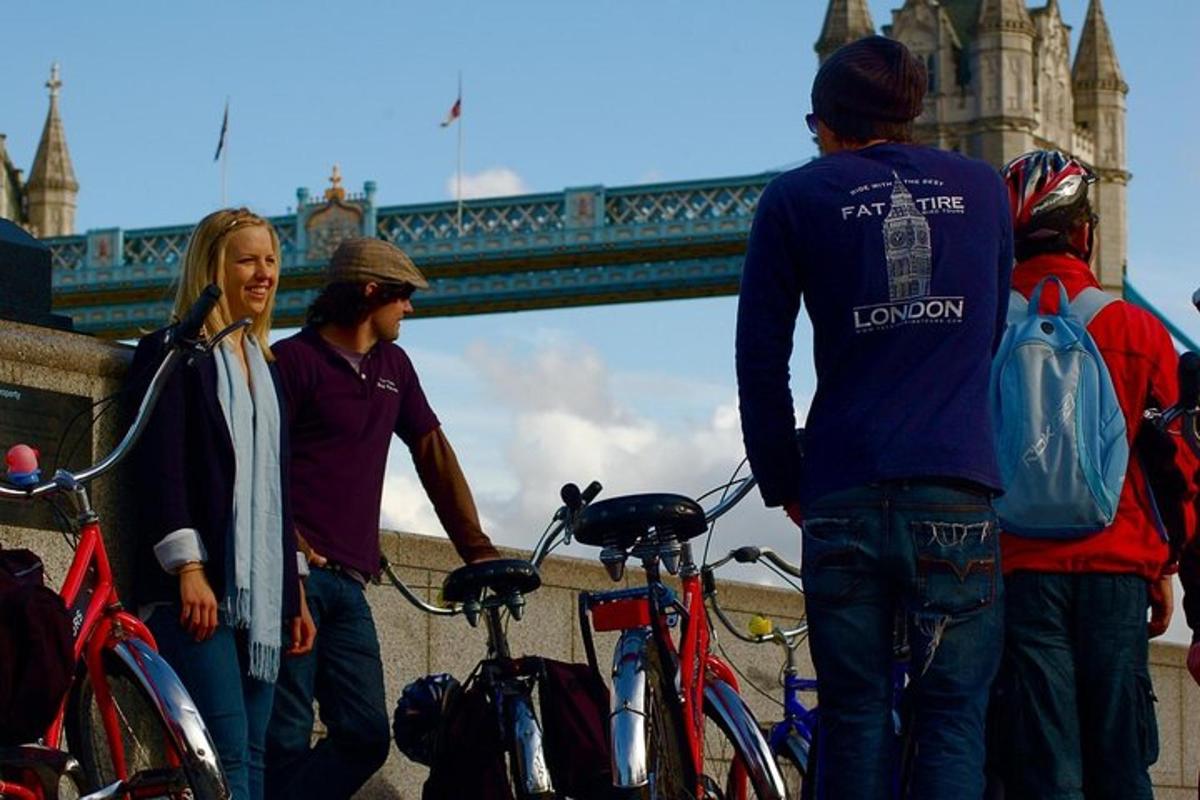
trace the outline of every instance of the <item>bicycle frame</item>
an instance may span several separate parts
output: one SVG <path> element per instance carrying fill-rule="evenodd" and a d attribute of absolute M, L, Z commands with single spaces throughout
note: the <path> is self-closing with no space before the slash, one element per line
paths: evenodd
<path fill-rule="evenodd" d="M 742 757 L 733 761 L 735 796 L 743 799 L 750 772 L 783 795 L 782 779 L 767 746 L 740 694 L 737 678 L 731 667 L 710 651 L 710 631 L 699 572 L 692 561 L 690 547 L 685 543 L 680 548 L 682 555 L 680 566 L 681 601 L 660 579 L 658 556 L 651 552 L 642 557 L 648 582 L 645 588 L 580 594 L 579 604 L 581 629 L 589 662 L 595 670 L 597 664 L 592 630 L 623 632 L 614 654 L 612 718 L 613 777 L 615 786 L 629 788 L 645 785 L 649 777 L 645 746 L 646 647 L 656 647 L 661 662 L 671 671 L 678 671 L 677 689 L 666 699 L 680 723 L 687 753 L 686 776 L 696 796 L 703 796 L 705 706 L 721 718 Z M 680 629 L 678 646 L 669 631 L 676 623 Z"/>
<path fill-rule="evenodd" d="M 542 728 L 533 708 L 530 676 L 519 661 L 512 658 L 501 617 L 501 609 L 507 607 L 511 612 L 510 598 L 490 596 L 483 599 L 479 609 L 487 630 L 487 656 L 480 664 L 480 674 L 492 690 L 492 696 L 511 761 L 510 766 L 514 782 L 524 797 L 553 797 L 554 788 L 544 753 Z M 381 568 L 395 588 L 415 607 L 433 616 L 454 616 L 464 612 L 461 606 L 445 607 L 431 605 L 420 598 L 400 579 L 386 559 L 381 558 Z"/>

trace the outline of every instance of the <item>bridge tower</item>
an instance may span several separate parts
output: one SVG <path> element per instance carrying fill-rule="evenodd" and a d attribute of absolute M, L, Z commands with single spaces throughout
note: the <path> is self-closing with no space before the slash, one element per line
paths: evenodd
<path fill-rule="evenodd" d="M 905 43 L 928 66 L 929 84 L 923 111 L 913 130 L 918 141 L 985 160 L 998 168 L 1022 153 L 1035 148 L 1055 148 L 1073 155 L 1097 170 L 1094 206 L 1101 219 L 1092 268 L 1109 291 L 1123 291 L 1127 248 L 1126 189 L 1129 178 L 1125 140 L 1127 85 L 1124 81 L 1100 0 L 1091 0 L 1072 67 L 1069 27 L 1063 19 L 1058 0 L 1030 9 L 1026 0 L 904 0 L 882 33 Z M 850 0 L 829 0 L 825 26 L 816 48 L 823 59 L 827 54 L 823 48 L 841 43 L 853 15 Z"/>
<path fill-rule="evenodd" d="M 820 63 L 824 62 L 832 53 L 845 44 L 875 33 L 875 27 L 865 0 L 831 0 L 827 10 L 821 34 L 815 46 Z"/>
<path fill-rule="evenodd" d="M 73 234 L 78 186 L 67 145 L 64 128 L 58 109 L 58 95 L 62 85 L 58 64 L 53 64 L 47 85 L 50 95 L 50 106 L 28 182 L 25 188 L 26 202 L 26 218 L 29 227 L 35 235 L 42 238 Z"/>
<path fill-rule="evenodd" d="M 1099 217 L 1093 266 L 1104 286 L 1119 286 L 1123 283 L 1127 264 L 1127 228 L 1126 207 L 1127 185 L 1131 175 L 1127 170 L 1126 132 L 1126 98 L 1129 88 L 1122 76 L 1113 41 L 1100 0 L 1090 0 L 1072 72 L 1075 101 L 1075 119 L 1078 126 L 1092 138 L 1094 150 L 1091 162 L 1100 180 L 1093 188 L 1092 208 Z"/>

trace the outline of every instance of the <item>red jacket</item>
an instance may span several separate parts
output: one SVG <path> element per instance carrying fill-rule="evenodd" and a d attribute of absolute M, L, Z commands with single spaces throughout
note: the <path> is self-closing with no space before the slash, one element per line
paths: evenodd
<path fill-rule="evenodd" d="M 1121 300 L 1100 311 L 1088 328 L 1107 365 L 1126 421 L 1131 451 L 1128 470 L 1114 523 L 1102 532 L 1084 538 L 1062 541 L 1025 538 L 1007 534 L 1002 535 L 1002 558 L 1004 573 L 1021 570 L 1068 573 L 1135 573 L 1152 581 L 1175 569 L 1180 551 L 1196 527 L 1194 517 L 1196 458 L 1178 437 L 1164 436 L 1142 420 L 1146 408 L 1166 408 L 1179 400 L 1178 355 L 1168 331 L 1149 312 Z M 1066 254 L 1040 255 L 1018 265 L 1013 273 L 1013 287 L 1027 298 L 1041 279 L 1052 274 L 1061 280 L 1071 298 L 1087 286 L 1100 286 L 1087 264 Z M 1044 311 L 1057 308 L 1057 294 L 1047 291 L 1042 302 Z"/>

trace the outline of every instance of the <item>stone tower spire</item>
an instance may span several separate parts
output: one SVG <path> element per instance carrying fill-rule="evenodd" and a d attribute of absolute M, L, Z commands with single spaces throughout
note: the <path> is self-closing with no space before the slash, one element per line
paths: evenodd
<path fill-rule="evenodd" d="M 1023 0 L 982 0 L 979 5 L 971 59 L 978 109 L 974 153 L 993 165 L 999 165 L 1032 148 L 1036 117 L 1032 82 L 1033 72 L 1035 27 Z"/>
<path fill-rule="evenodd" d="M 1126 192 L 1130 175 L 1127 169 L 1125 134 L 1127 85 L 1122 76 L 1113 40 L 1105 18 L 1101 0 L 1090 0 L 1072 71 L 1072 80 L 1075 96 L 1075 120 L 1083 136 L 1091 139 L 1094 147 L 1092 162 L 1099 179 L 1092 191 L 1092 207 L 1101 219 L 1097 229 L 1093 268 L 1105 288 L 1120 291 L 1123 286 L 1127 256 L 1126 223 Z"/>
<path fill-rule="evenodd" d="M 815 46 L 821 64 L 834 52 L 843 45 L 861 38 L 875 33 L 875 27 L 865 0 L 830 0 L 820 36 Z"/>
<path fill-rule="evenodd" d="M 1024 0 L 981 0 L 977 23 L 979 32 L 999 29 L 1032 32 L 1033 24 Z"/>
<path fill-rule="evenodd" d="M 46 84 L 50 94 L 49 110 L 26 188 L 27 218 L 30 227 L 37 236 L 46 238 L 73 234 L 77 195 L 79 186 L 75 176 L 58 107 L 58 96 L 61 85 L 58 63 L 52 66 L 50 79 Z"/>

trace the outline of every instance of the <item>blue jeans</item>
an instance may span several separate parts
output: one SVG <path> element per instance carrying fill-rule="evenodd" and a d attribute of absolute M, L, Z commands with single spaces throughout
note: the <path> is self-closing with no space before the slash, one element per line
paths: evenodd
<path fill-rule="evenodd" d="M 313 651 L 307 655 L 285 659 L 281 666 L 267 741 L 267 796 L 280 799 L 307 798 L 330 800 L 349 798 L 382 766 L 390 750 L 391 738 L 378 637 L 363 587 L 345 573 L 314 567 L 305 584 L 308 605 L 318 631 Z M 314 746 L 310 746 L 314 720 L 313 705 L 315 697 L 328 735 Z"/>
<path fill-rule="evenodd" d="M 201 715 L 212 738 L 234 800 L 262 800 L 264 779 L 264 747 L 267 727 L 271 714 L 274 685 L 248 676 L 248 654 L 244 634 L 222 623 L 208 640 L 198 642 L 180 625 L 180 605 L 173 603 L 156 608 L 147 622 L 157 642 L 160 652 L 179 676 Z"/>
<path fill-rule="evenodd" d="M 817 675 L 819 710 L 817 797 L 865 800 L 895 796 L 899 744 L 894 728 L 894 644 L 897 615 L 905 622 L 911 654 L 909 687 L 910 731 L 915 745 L 908 796 L 928 800 L 981 798 L 984 786 L 984 736 L 989 687 L 997 671 L 1002 649 L 1001 583 L 996 519 L 987 495 L 944 484 L 917 481 L 884 483 L 825 495 L 805 509 L 802 564 L 811 651 Z"/>
<path fill-rule="evenodd" d="M 1155 796 L 1148 771 L 1159 751 L 1153 692 L 1149 673 L 1146 616 L 1148 599 L 1146 579 L 1130 574 L 1059 574 L 1022 571 L 1006 576 L 1006 650 L 993 695 L 992 715 L 994 742 L 990 751 L 1008 796 L 1040 800 L 1150 800 Z"/>

